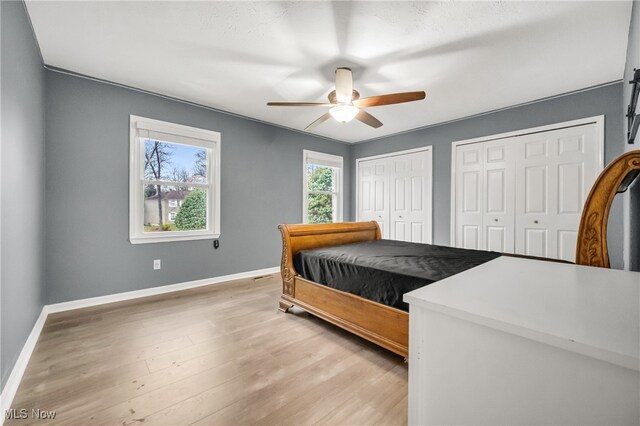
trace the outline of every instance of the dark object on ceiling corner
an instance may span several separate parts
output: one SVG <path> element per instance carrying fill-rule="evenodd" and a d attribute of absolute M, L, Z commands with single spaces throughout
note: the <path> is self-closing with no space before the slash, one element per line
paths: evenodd
<path fill-rule="evenodd" d="M 634 73 L 633 80 L 628 83 L 633 85 L 631 100 L 626 114 L 627 120 L 627 136 L 628 144 L 634 144 L 640 123 L 640 119 L 636 113 L 636 110 L 638 99 L 640 92 L 640 69 L 634 69 Z"/>

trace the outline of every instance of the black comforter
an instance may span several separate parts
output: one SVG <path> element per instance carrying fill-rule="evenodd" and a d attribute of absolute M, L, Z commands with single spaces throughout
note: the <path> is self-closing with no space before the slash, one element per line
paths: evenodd
<path fill-rule="evenodd" d="M 301 276 L 311 281 L 354 294 L 370 300 L 407 311 L 409 305 L 402 301 L 403 294 L 474 267 L 501 256 L 495 252 L 472 250 L 433 245 L 387 240 L 375 240 L 366 242 L 301 251 L 294 258 L 294 267 Z"/>

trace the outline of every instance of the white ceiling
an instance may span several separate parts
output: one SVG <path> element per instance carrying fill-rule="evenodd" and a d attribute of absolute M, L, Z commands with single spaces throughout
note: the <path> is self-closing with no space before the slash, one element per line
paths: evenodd
<path fill-rule="evenodd" d="M 266 101 L 324 101 L 333 87 L 333 70 L 340 65 L 353 68 L 354 85 L 362 97 L 393 92 L 426 90 L 426 101 L 367 109 L 385 124 L 376 130 L 356 121 L 343 125 L 331 120 L 314 129 L 314 133 L 342 141 L 357 142 L 509 106 L 621 79 L 623 75 L 632 2 L 325 2 L 43 2 L 27 0 L 27 6 L 46 64 L 64 69 L 182 99 L 291 128 L 302 129 L 327 110 L 312 108 L 267 108 Z"/>

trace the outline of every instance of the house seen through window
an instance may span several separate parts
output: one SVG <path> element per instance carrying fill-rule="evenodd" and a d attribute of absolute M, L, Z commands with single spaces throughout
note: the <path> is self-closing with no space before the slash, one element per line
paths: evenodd
<path fill-rule="evenodd" d="M 144 232 L 153 232 L 197 230 L 207 229 L 207 179 L 208 171 L 207 150 L 203 148 L 166 142 L 150 139 L 145 139 L 144 170 L 145 185 Z M 164 185 L 156 182 L 163 181 Z"/>

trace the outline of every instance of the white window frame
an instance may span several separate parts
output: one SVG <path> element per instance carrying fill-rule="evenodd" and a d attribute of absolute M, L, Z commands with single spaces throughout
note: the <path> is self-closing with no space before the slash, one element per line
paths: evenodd
<path fill-rule="evenodd" d="M 178 206 L 178 200 L 176 199 L 169 199 L 168 202 L 168 207 L 173 208 L 177 208 Z"/>
<path fill-rule="evenodd" d="M 337 192 L 327 192 L 327 194 L 336 194 L 337 201 L 335 219 L 334 223 L 343 221 L 343 199 L 344 195 L 343 188 L 343 182 L 344 166 L 343 157 L 324 153 L 307 150 L 303 150 L 303 215 L 302 220 L 304 224 L 308 223 L 308 195 L 307 164 L 309 163 L 333 167 L 337 168 Z M 314 193 L 320 191 L 313 191 Z"/>
<path fill-rule="evenodd" d="M 177 212 L 173 211 L 172 211 L 168 213 L 168 221 L 171 222 L 175 222 L 175 217 L 177 214 Z M 173 219 L 172 217 L 173 215 Z"/>
<path fill-rule="evenodd" d="M 129 240 L 133 244 L 209 239 L 215 239 L 220 237 L 220 168 L 221 136 L 219 132 L 207 130 L 131 115 L 130 120 L 130 170 Z M 168 142 L 207 148 L 209 161 L 208 168 L 207 184 L 192 182 L 189 186 L 211 188 L 207 197 L 207 229 L 202 230 L 182 231 L 144 232 L 144 194 L 143 190 L 144 174 L 143 166 L 144 142 L 141 134 L 149 131 L 149 135 L 162 134 L 169 137 L 158 137 Z M 153 184 L 172 185 L 174 182 L 154 181 Z"/>

